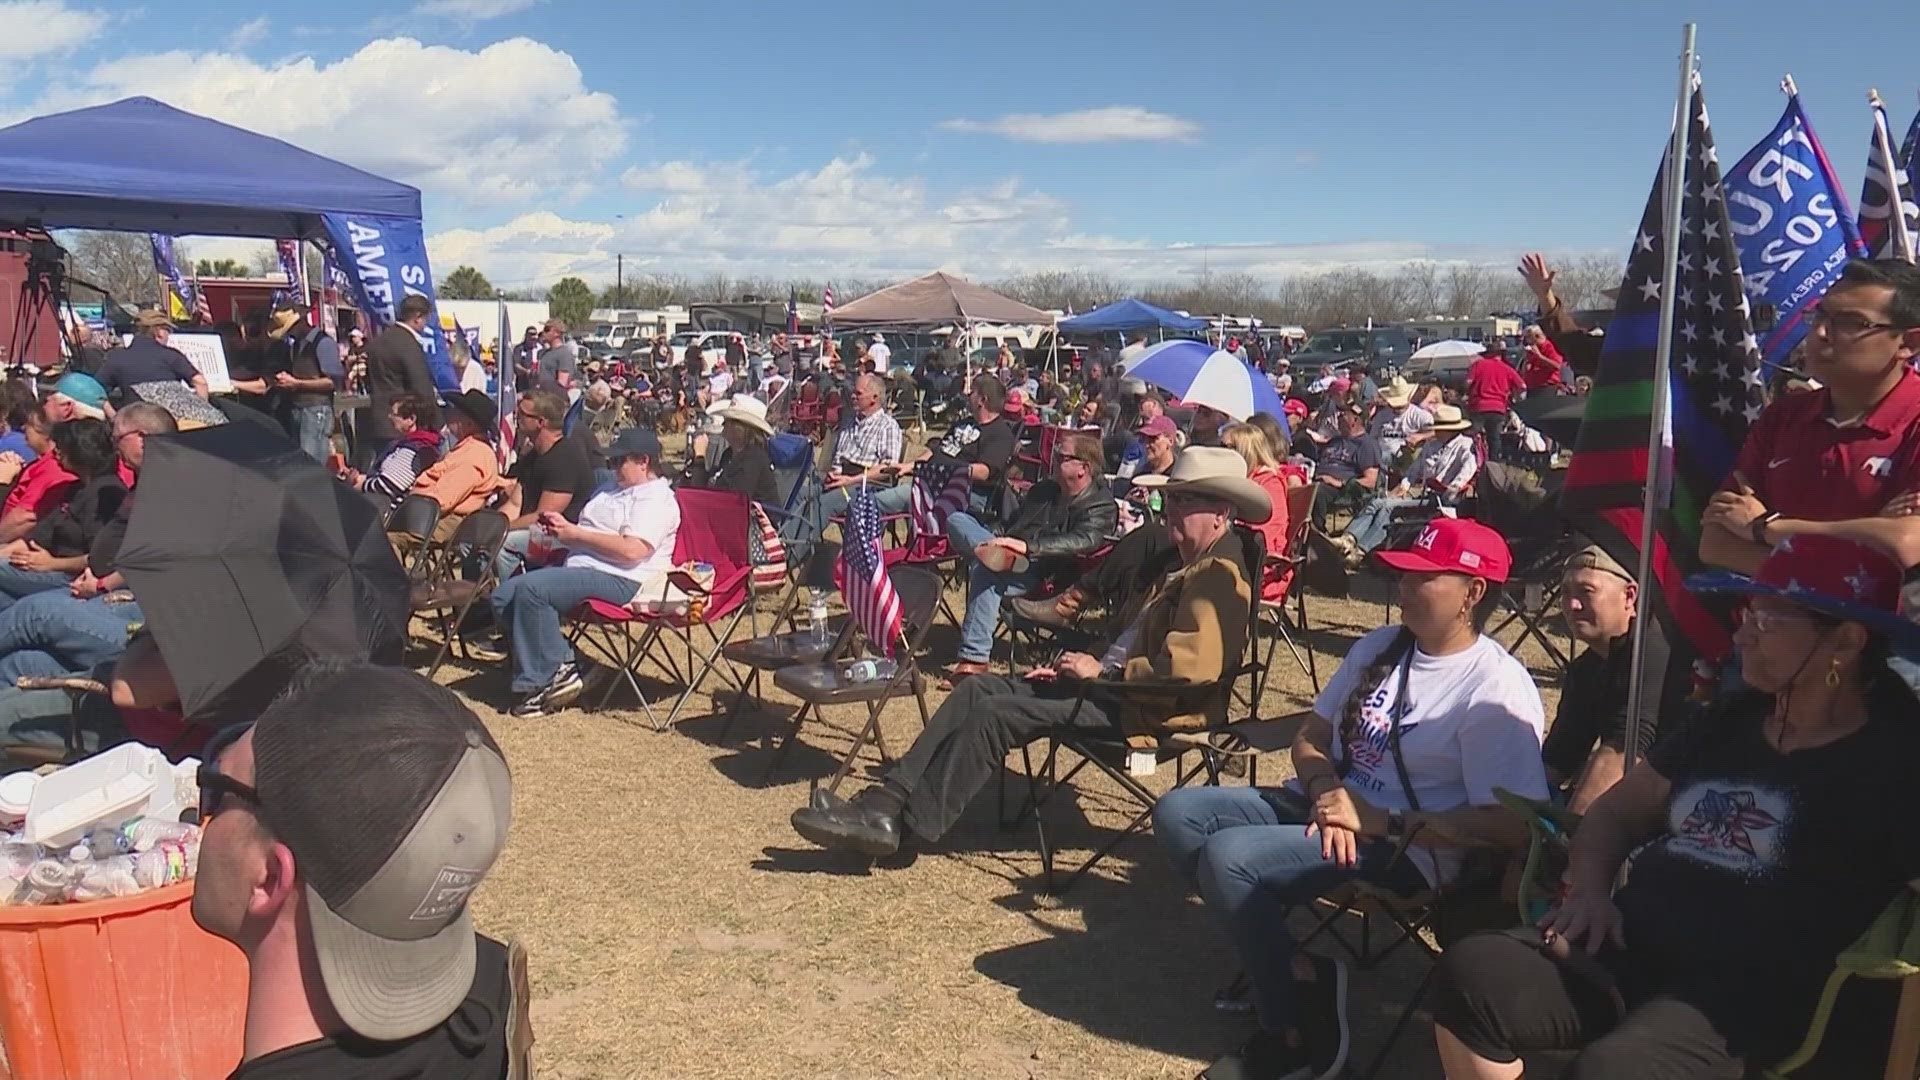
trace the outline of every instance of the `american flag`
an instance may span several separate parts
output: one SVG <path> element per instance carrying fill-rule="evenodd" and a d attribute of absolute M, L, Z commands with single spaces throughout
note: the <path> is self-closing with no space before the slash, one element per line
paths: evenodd
<path fill-rule="evenodd" d="M 823 297 L 823 326 L 830 329 L 835 303 L 833 289 L 830 283 L 825 286 Z"/>
<path fill-rule="evenodd" d="M 873 496 L 864 483 L 854 490 L 846 515 L 846 542 L 842 550 L 842 591 L 852 617 L 865 635 L 869 645 L 892 657 L 903 628 L 903 618 L 900 602 L 888 575 L 882 552 L 880 516 Z"/>
<path fill-rule="evenodd" d="M 1636 566 L 1642 532 L 1660 305 L 1668 289 L 1677 289 L 1670 380 L 1670 453 L 1659 499 L 1651 565 L 1660 588 L 1647 587 L 1657 611 L 1701 657 L 1718 658 L 1731 646 L 1727 628 L 1682 586 L 1681 573 L 1697 567 L 1701 514 L 1709 498 L 1729 477 L 1749 426 L 1763 408 L 1761 357 L 1752 326 L 1703 93 L 1697 75 L 1690 103 L 1677 281 L 1662 282 L 1666 198 L 1664 161 L 1643 211 L 1561 498 L 1561 508 L 1575 527 L 1605 546 L 1623 565 Z"/>
<path fill-rule="evenodd" d="M 299 244 L 297 240 L 282 238 L 275 241 L 276 250 L 282 271 L 287 279 L 287 287 L 284 291 L 286 297 L 303 307 L 307 305 L 307 298 L 300 293 L 300 269 Z"/>
<path fill-rule="evenodd" d="M 910 492 L 909 522 L 916 538 L 928 540 L 944 536 L 945 522 L 949 516 L 964 509 L 970 497 L 972 480 L 967 467 L 962 465 L 937 466 L 930 461 L 916 468 Z"/>
<path fill-rule="evenodd" d="M 1887 110 L 1875 91 L 1870 96 L 1874 124 L 1866 173 L 1863 184 L 1859 214 L 1859 231 L 1871 258 L 1897 258 L 1914 262 L 1916 241 L 1920 241 L 1920 206 L 1916 206 L 1916 193 L 1909 183 L 1908 170 L 1915 162 L 1915 144 L 1920 141 L 1920 114 L 1916 117 L 1905 138 L 1898 146 L 1893 145 Z M 1903 212 L 1898 220 L 1893 216 L 1896 204 Z"/>

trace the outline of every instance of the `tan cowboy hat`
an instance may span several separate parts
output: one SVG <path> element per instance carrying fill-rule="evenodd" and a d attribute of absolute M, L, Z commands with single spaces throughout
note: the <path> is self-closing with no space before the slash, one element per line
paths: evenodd
<path fill-rule="evenodd" d="M 1273 515 L 1272 501 L 1267 491 L 1249 479 L 1246 461 L 1236 450 L 1218 447 L 1190 446 L 1177 455 L 1169 474 L 1137 476 L 1131 482 L 1140 487 L 1163 487 L 1168 494 L 1187 492 L 1219 498 L 1233 504 L 1237 520 L 1252 524 L 1264 523 Z"/>
<path fill-rule="evenodd" d="M 767 404 L 752 396 L 743 394 L 731 398 L 717 414 L 723 419 L 736 421 L 761 432 L 770 437 L 776 433 L 767 419 Z"/>
<path fill-rule="evenodd" d="M 1458 406 L 1450 404 L 1441 404 L 1435 408 L 1434 421 L 1431 430 L 1435 432 L 1463 431 L 1472 427 L 1472 421 L 1466 417 Z"/>
<path fill-rule="evenodd" d="M 1415 387 L 1401 376 L 1395 376 L 1392 380 L 1378 389 L 1378 399 L 1391 408 L 1399 409 L 1406 406 L 1411 400 Z"/>
<path fill-rule="evenodd" d="M 301 313 L 297 308 L 285 307 L 273 311 L 270 316 L 269 330 L 272 335 L 279 336 L 286 334 L 301 317 Z"/>

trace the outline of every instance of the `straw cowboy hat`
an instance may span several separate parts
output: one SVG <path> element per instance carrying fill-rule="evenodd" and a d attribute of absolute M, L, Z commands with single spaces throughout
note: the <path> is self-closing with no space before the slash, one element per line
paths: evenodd
<path fill-rule="evenodd" d="M 1163 487 L 1169 495 L 1185 492 L 1222 499 L 1233 505 L 1237 519 L 1250 524 L 1264 523 L 1272 516 L 1272 501 L 1267 491 L 1249 479 L 1246 461 L 1237 451 L 1228 448 L 1191 446 L 1179 453 L 1168 475 L 1134 476 L 1132 483 L 1142 487 Z"/>
<path fill-rule="evenodd" d="M 1380 401 L 1390 407 L 1396 409 L 1404 407 L 1410 403 L 1414 389 L 1413 385 L 1400 376 L 1395 376 L 1390 382 L 1380 387 L 1377 394 Z"/>
<path fill-rule="evenodd" d="M 1435 408 L 1434 421 L 1430 430 L 1434 432 L 1444 432 L 1463 431 L 1472 427 L 1472 421 L 1464 415 L 1458 406 L 1450 404 L 1441 404 Z"/>
<path fill-rule="evenodd" d="M 775 433 L 767 418 L 768 408 L 766 404 L 753 396 L 742 394 L 729 399 L 716 414 L 726 420 L 736 421 L 761 432 L 771 438 Z"/>

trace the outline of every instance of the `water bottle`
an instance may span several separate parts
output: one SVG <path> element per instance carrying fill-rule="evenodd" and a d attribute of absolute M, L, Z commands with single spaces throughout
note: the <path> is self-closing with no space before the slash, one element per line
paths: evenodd
<path fill-rule="evenodd" d="M 843 680 L 848 683 L 860 683 L 890 679 L 898 672 L 898 666 L 894 659 L 883 657 L 858 660 L 846 665 L 842 669 Z"/>
<path fill-rule="evenodd" d="M 136 879 L 134 856 L 123 854 L 92 863 L 77 875 L 70 891 L 70 898 L 77 902 L 127 896 L 140 892 L 144 886 Z"/>
<path fill-rule="evenodd" d="M 0 842 L 0 892 L 10 891 L 27 876 L 33 865 L 41 859 L 41 849 L 37 845 L 15 836 L 10 835 Z"/>
<path fill-rule="evenodd" d="M 14 904 L 33 905 L 57 904 L 63 901 L 70 883 L 71 877 L 68 867 L 56 859 L 44 858 L 35 863 L 12 897 Z"/>
<path fill-rule="evenodd" d="M 811 640 L 814 645 L 824 648 L 831 643 L 828 625 L 828 608 L 825 590 L 817 587 L 810 587 L 809 592 L 809 619 Z"/>
<path fill-rule="evenodd" d="M 122 832 L 132 852 L 145 852 L 166 841 L 182 842 L 197 834 L 196 826 L 149 817 L 143 817 L 128 824 Z"/>

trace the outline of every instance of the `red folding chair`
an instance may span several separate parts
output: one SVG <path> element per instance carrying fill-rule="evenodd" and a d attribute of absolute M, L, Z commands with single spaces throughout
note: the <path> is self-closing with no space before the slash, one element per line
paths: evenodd
<path fill-rule="evenodd" d="M 676 567 L 703 561 L 714 568 L 712 583 L 703 590 L 686 590 L 695 598 L 686 611 L 646 613 L 599 600 L 589 600 L 572 615 L 575 645 L 617 672 L 598 705 L 603 709 L 621 684 L 632 690 L 657 731 L 670 727 L 716 665 L 716 660 L 743 617 L 751 615 L 749 530 L 755 528 L 746 494 L 698 489 L 682 489 L 675 492 L 682 516 L 673 554 Z M 640 664 L 648 658 L 684 686 L 663 723 L 636 678 Z M 685 668 L 676 656 L 669 636 L 677 636 L 685 645 Z M 704 629 L 708 640 L 702 655 L 695 647 L 695 627 Z"/>

